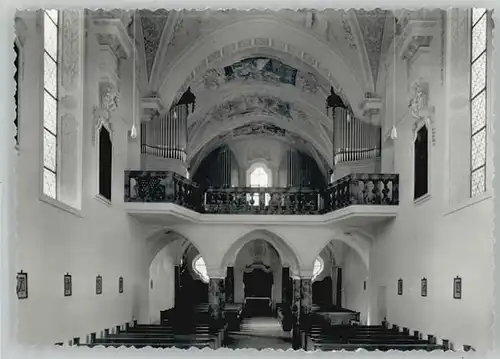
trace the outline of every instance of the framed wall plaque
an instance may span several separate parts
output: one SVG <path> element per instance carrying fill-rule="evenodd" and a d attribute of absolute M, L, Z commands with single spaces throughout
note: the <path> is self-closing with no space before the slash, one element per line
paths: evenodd
<path fill-rule="evenodd" d="M 99 275 L 97 276 L 96 277 L 96 295 L 98 295 L 102 294 L 102 277 L 103 276 Z"/>
<path fill-rule="evenodd" d="M 23 272 L 22 270 L 17 274 L 16 279 L 17 277 L 16 291 L 18 299 L 27 299 L 28 297 L 28 274 Z"/>
<path fill-rule="evenodd" d="M 422 297 L 426 297 L 427 295 L 427 280 L 425 277 L 421 279 L 421 295 Z"/>
<path fill-rule="evenodd" d="M 123 277 L 119 277 L 119 283 L 118 287 L 119 293 L 123 293 Z"/>
<path fill-rule="evenodd" d="M 397 290 L 397 294 L 399 295 L 403 295 L 403 279 L 399 278 L 401 279 L 398 279 Z"/>
<path fill-rule="evenodd" d="M 68 273 L 64 275 L 64 296 L 71 296 L 72 294 L 72 276 Z"/>
<path fill-rule="evenodd" d="M 461 299 L 462 297 L 462 278 L 458 276 L 454 278 L 453 287 L 453 298 L 456 299 Z"/>

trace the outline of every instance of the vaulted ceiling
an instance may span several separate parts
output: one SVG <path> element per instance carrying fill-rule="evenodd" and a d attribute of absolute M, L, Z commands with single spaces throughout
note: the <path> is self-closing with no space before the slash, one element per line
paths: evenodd
<path fill-rule="evenodd" d="M 360 104 L 364 99 L 377 93 L 377 85 L 384 49 L 392 38 L 394 18 L 389 11 L 381 10 L 272 11 L 242 11 L 232 10 L 210 11 L 170 11 L 162 9 L 156 11 L 144 10 L 137 11 L 136 41 L 141 57 L 141 92 L 143 97 L 154 96 L 161 98 L 163 105 L 169 109 L 189 87 L 196 97 L 196 108 L 189 118 L 189 139 L 188 158 L 193 159 L 201 151 L 207 151 L 215 145 L 235 136 L 271 135 L 287 139 L 290 143 L 309 142 L 313 152 L 331 162 L 333 121 L 325 107 L 325 101 L 332 87 L 346 105 L 361 117 Z"/>

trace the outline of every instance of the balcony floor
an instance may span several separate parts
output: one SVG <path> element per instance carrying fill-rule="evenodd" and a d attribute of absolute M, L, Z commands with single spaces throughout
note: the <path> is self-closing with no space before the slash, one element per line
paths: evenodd
<path fill-rule="evenodd" d="M 288 223 L 310 225 L 327 225 L 364 226 L 384 222 L 396 217 L 399 209 L 397 205 L 392 206 L 368 205 L 351 205 L 345 208 L 324 214 L 318 215 L 269 215 L 247 214 L 202 214 L 172 203 L 150 203 L 130 202 L 125 204 L 125 211 L 135 218 L 144 223 L 159 225 L 168 225 L 192 223 L 205 224 L 253 224 L 257 225 L 268 224 L 284 224 Z"/>

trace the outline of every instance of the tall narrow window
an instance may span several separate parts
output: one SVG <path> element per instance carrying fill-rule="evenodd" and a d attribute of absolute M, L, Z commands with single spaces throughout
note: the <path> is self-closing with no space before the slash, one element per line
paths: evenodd
<path fill-rule="evenodd" d="M 262 165 L 258 165 L 250 173 L 249 177 L 250 187 L 269 187 L 269 176 Z M 259 197 L 259 193 L 254 193 L 253 197 L 254 201 L 254 206 L 259 206 L 260 201 Z M 270 199 L 270 194 L 266 193 L 265 196 L 265 205 L 268 206 Z M 250 199 L 250 193 L 246 196 Z"/>
<path fill-rule="evenodd" d="M 414 144 L 414 198 L 415 200 L 427 194 L 428 192 L 428 132 L 427 127 L 424 125 L 418 130 Z"/>
<path fill-rule="evenodd" d="M 14 98 L 16 108 L 14 122 L 16 131 L 14 136 L 17 146 L 19 143 L 19 96 L 20 70 L 20 50 L 17 43 L 14 41 L 15 61 L 14 59 L 15 71 L 14 77 L 16 84 Z"/>
<path fill-rule="evenodd" d="M 471 54 L 470 77 L 470 99 L 471 121 L 471 172 L 470 176 L 471 198 L 486 191 L 486 152 L 487 134 L 486 130 L 487 112 L 487 41 L 488 19 L 488 12 L 484 9 L 477 9 L 472 9 L 471 24 Z"/>
<path fill-rule="evenodd" d="M 103 126 L 99 130 L 99 194 L 111 202 L 112 180 L 112 144 L 109 131 Z"/>
<path fill-rule="evenodd" d="M 44 42 L 44 52 L 43 56 L 44 64 L 44 70 L 43 117 L 43 193 L 48 196 L 55 199 L 58 197 L 58 181 L 57 177 L 58 163 L 58 129 L 59 125 L 58 116 L 58 72 L 59 50 L 59 12 L 56 10 L 46 10 L 43 12 Z"/>

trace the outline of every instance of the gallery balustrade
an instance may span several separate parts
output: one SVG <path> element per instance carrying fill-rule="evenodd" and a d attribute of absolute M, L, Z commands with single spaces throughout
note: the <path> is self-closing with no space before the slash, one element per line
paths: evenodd
<path fill-rule="evenodd" d="M 167 171 L 125 171 L 125 202 L 141 202 L 174 203 L 201 213 L 224 214 L 323 214 L 353 205 L 399 205 L 398 191 L 399 179 L 399 174 L 351 174 L 337 180 L 324 189 L 318 189 L 299 187 L 282 188 L 278 187 L 257 188 L 247 187 L 234 187 L 222 188 L 204 187 L 176 173 Z"/>

